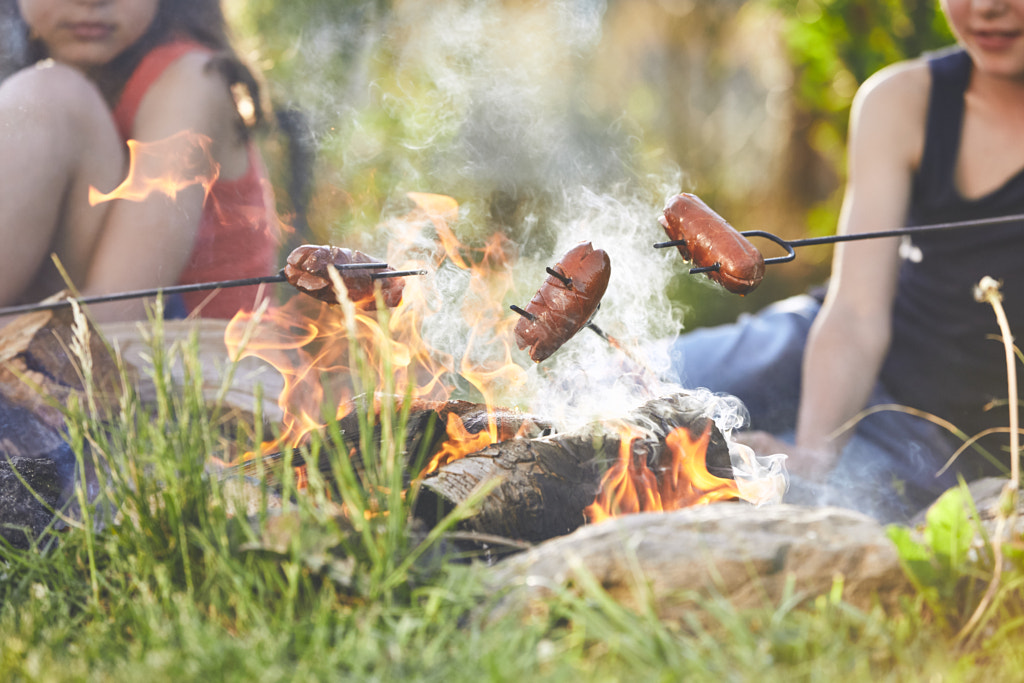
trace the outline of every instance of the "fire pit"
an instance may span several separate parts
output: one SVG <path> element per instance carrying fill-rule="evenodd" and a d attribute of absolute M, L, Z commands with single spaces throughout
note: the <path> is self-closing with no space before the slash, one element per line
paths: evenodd
<path fill-rule="evenodd" d="M 300 450 L 308 433 L 324 428 L 325 406 L 331 405 L 349 445 L 359 444 L 357 410 L 362 400 L 410 393 L 413 397 L 410 433 L 404 451 L 408 459 L 422 447 L 431 457 L 422 467 L 407 460 L 407 485 L 415 480 L 421 488 L 415 514 L 430 526 L 479 486 L 497 482 L 477 513 L 463 524 L 468 531 L 536 543 L 621 514 L 670 510 L 724 500 L 778 501 L 786 481 L 778 463 L 761 463 L 727 438 L 734 423 L 717 424 L 711 413 L 719 398 L 684 392 L 663 382 L 629 342 L 602 330 L 562 340 L 551 363 L 533 364 L 511 343 L 518 318 L 508 310 L 507 299 L 517 298 L 513 276 L 516 249 L 499 234 L 475 248 L 459 243 L 449 225 L 459 211 L 452 199 L 436 195 L 411 195 L 414 210 L 391 226 L 387 263 L 404 270 L 424 269 L 435 276 L 408 280 L 399 304 L 376 311 L 358 307 L 345 296 L 327 297 L 334 305 L 298 295 L 281 306 L 236 316 L 222 332 L 231 359 L 273 370 L 269 386 L 277 386 L 277 407 L 264 413 L 281 426 L 278 436 L 223 464 L 226 472 L 250 471 L 255 463 L 274 466 L 282 446 L 298 447 L 293 465 L 301 482 L 306 473 Z M 558 273 L 557 287 L 571 298 L 578 286 L 571 271 Z M 19 350 L 27 367 L 38 352 L 25 343 Z M 522 412 L 517 406 L 530 395 L 538 409 Z M 616 325 L 610 306 L 601 316 Z M 205 352 L 223 356 L 223 345 Z M 475 400 L 453 400 L 459 392 Z M 206 331 L 203 346 L 213 341 Z"/>

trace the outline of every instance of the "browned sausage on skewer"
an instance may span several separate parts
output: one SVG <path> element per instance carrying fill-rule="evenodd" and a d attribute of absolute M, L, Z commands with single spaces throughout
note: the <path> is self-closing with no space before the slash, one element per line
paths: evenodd
<path fill-rule="evenodd" d="M 288 257 L 284 272 L 287 281 L 301 291 L 322 301 L 333 304 L 338 303 L 328 272 L 328 265 L 340 266 L 352 264 L 372 264 L 378 262 L 361 251 L 326 245 L 305 245 L 295 248 Z M 376 304 L 373 294 L 375 279 L 372 274 L 386 272 L 387 265 L 381 262 L 380 269 L 339 270 L 347 289 L 349 298 L 366 309 L 375 310 Z M 401 300 L 405 282 L 400 278 L 380 279 L 383 299 L 386 306 L 395 307 Z"/>
<path fill-rule="evenodd" d="M 695 195 L 684 193 L 671 198 L 659 220 L 671 240 L 685 240 L 678 248 L 682 256 L 699 267 L 714 267 L 717 263 L 717 268 L 707 273 L 709 278 L 719 283 L 732 293 L 745 294 L 755 289 L 760 283 L 764 275 L 765 265 L 761 253 L 739 232 Z"/>
<path fill-rule="evenodd" d="M 519 349 L 529 348 L 530 358 L 536 362 L 546 359 L 587 324 L 596 311 L 609 282 L 610 272 L 610 259 L 605 251 L 593 248 L 590 242 L 584 242 L 569 250 L 554 267 L 548 270 L 549 276 L 525 308 L 525 313 L 515 326 L 514 333 Z"/>

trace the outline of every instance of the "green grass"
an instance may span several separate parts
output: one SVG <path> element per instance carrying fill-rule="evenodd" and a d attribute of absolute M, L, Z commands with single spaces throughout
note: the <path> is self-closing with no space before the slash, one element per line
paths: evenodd
<path fill-rule="evenodd" d="M 208 468 L 206 455 L 221 453 L 227 443 L 254 438 L 250 428 L 226 436 L 221 414 L 201 396 L 194 348 L 165 348 L 158 331 L 152 345 L 158 401 L 143 406 L 125 382 L 125 398 L 109 412 L 88 398 L 66 408 L 71 443 L 103 455 L 110 467 L 102 479 L 102 493 L 71 528 L 27 551 L 0 546 L 0 681 L 328 680 L 859 681 L 1006 680 L 1024 668 L 1012 613 L 990 624 L 990 635 L 970 650 L 959 649 L 952 626 L 936 614 L 943 604 L 910 595 L 897 614 L 856 610 L 836 596 L 812 596 L 739 612 L 720 598 L 694 595 L 692 616 L 682 623 L 662 622 L 648 599 L 635 611 L 617 604 L 596 583 L 548 598 L 540 610 L 494 616 L 497 596 L 487 593 L 485 565 L 447 560 L 438 545 L 463 508 L 430 536 L 411 528 L 408 513 L 416 490 L 401 497 L 402 457 L 393 446 L 403 442 L 405 416 L 401 410 L 363 415 L 364 427 L 379 419 L 384 435 L 381 444 L 362 442 L 368 471 L 360 480 L 344 456 L 343 436 L 333 424 L 304 448 L 307 458 L 329 458 L 342 498 L 330 500 L 325 483 L 313 476 L 308 491 L 297 495 L 294 481 L 283 475 L 282 508 L 273 508 L 274 495 L 257 495 L 252 517 L 229 514 L 245 502 L 220 472 Z M 182 389 L 170 386 L 169 364 L 183 362 L 192 380 Z M 949 615 L 970 612 L 951 604 Z"/>

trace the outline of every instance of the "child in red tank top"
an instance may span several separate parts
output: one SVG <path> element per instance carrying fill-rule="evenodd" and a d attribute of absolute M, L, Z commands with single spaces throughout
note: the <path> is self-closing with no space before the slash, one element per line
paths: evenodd
<path fill-rule="evenodd" d="M 84 295 L 267 275 L 274 273 L 278 235 L 270 185 L 248 130 L 261 118 L 257 81 L 231 50 L 219 1 L 182 3 L 171 0 L 120 0 L 108 3 L 72 3 L 65 0 L 0 0 L 0 9 L 21 19 L 27 40 L 22 60 L 27 66 L 0 84 L 0 132 L 0 147 L 0 175 L 11 180 L 0 187 L 0 239 L 19 246 L 0 255 L 0 305 L 40 299 L 63 287 L 50 255 L 55 255 Z M 183 312 L 226 318 L 259 302 L 255 286 L 185 295 Z M 125 199 L 118 187 L 131 169 L 134 189 L 142 182 L 166 177 L 183 168 L 182 156 L 202 171 L 170 190 L 137 193 Z M 143 317 L 145 308 L 140 300 L 93 307 L 99 319 Z M 241 91 L 251 110 L 248 120 L 242 116 L 235 96 Z M 130 141 L 134 151 L 130 170 L 124 142 Z M 110 201 L 89 201 L 97 190 Z"/>

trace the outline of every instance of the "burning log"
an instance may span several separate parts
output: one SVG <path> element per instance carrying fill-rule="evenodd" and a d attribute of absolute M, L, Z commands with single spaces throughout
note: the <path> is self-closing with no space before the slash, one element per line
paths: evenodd
<path fill-rule="evenodd" d="M 606 496 L 606 504 L 623 512 L 649 509 L 647 499 L 664 501 L 679 487 L 672 453 L 674 440 L 682 433 L 693 441 L 706 436 L 707 476 L 732 478 L 727 444 L 711 420 L 704 416 L 705 402 L 689 394 L 679 394 L 647 403 L 623 419 L 598 423 L 577 431 L 553 434 L 546 421 L 514 410 L 495 409 L 463 401 L 416 401 L 412 407 L 405 443 L 406 483 L 421 477 L 420 495 L 414 515 L 431 526 L 442 513 L 463 501 L 480 482 L 499 480 L 477 514 L 462 525 L 469 534 L 496 536 L 535 542 L 570 532 L 597 515 L 593 510 L 600 491 L 609 492 L 613 477 L 627 484 L 654 483 L 648 491 Z M 82 381 L 70 349 L 88 338 L 95 395 L 103 405 L 113 406 L 121 384 L 120 370 L 98 335 L 76 334 L 70 310 L 40 312 L 17 319 L 0 334 L 0 427 L 3 431 L 0 462 L 0 526 L 0 534 L 10 542 L 23 544 L 46 529 L 55 511 L 69 501 L 79 474 L 76 459 L 65 441 L 64 415 L 58 407 L 84 391 Z M 363 471 L 358 418 L 354 412 L 340 420 L 356 473 Z M 733 495 L 722 479 L 712 478 L 720 498 Z M 421 451 L 434 456 L 425 466 L 413 461 Z M 276 465 L 282 460 L 277 454 L 263 457 L 263 464 Z M 330 481 L 330 464 L 326 458 L 318 465 Z M 248 472 L 258 464 L 251 460 L 238 468 Z M 299 456 L 292 461 L 293 467 L 309 467 Z M 696 458 L 704 465 L 704 450 Z"/>
<path fill-rule="evenodd" d="M 24 546 L 44 532 L 53 519 L 55 510 L 59 510 L 70 501 L 79 472 L 75 455 L 65 439 L 64 417 L 58 406 L 84 394 L 83 380 L 70 351 L 75 342 L 71 309 L 43 311 L 17 318 L 4 328 L 0 341 L 0 538 L 16 546 Z M 99 401 L 118 395 L 120 375 L 108 350 L 94 334 L 78 336 L 91 358 L 95 395 Z M 92 478 L 92 472 L 86 472 L 87 481 Z M 87 456 L 85 465 L 92 466 Z"/>
<path fill-rule="evenodd" d="M 438 401 L 416 400 L 411 407 L 402 451 L 405 457 L 406 472 L 405 483 L 409 484 L 414 477 L 434 471 L 454 458 L 462 457 L 459 446 L 479 440 L 481 446 L 522 436 L 533 437 L 550 431 L 550 425 L 535 417 L 515 410 L 503 409 L 489 409 L 486 405 L 459 400 Z M 364 455 L 361 451 L 361 430 L 357 411 L 366 409 L 358 406 L 358 400 L 356 409 L 342 417 L 338 424 L 349 450 L 348 457 L 356 474 L 362 478 L 365 466 Z M 276 469 L 284 460 L 280 451 L 260 456 L 260 463 L 250 459 L 239 466 L 244 474 L 256 474 L 262 465 L 272 485 L 277 483 Z M 293 454 L 291 462 L 300 481 L 305 478 L 308 465 L 300 450 Z M 330 458 L 324 457 L 317 464 L 317 469 L 328 483 L 333 479 L 333 472 Z M 381 432 L 379 421 L 375 421 L 371 442 L 380 444 Z M 427 461 L 422 463 L 415 462 L 420 454 L 427 454 Z"/>
<path fill-rule="evenodd" d="M 498 480 L 498 486 L 486 497 L 479 512 L 461 525 L 463 530 L 475 535 L 538 542 L 569 533 L 585 523 L 613 514 L 675 508 L 737 497 L 728 449 L 723 435 L 706 415 L 704 400 L 685 392 L 648 402 L 621 420 L 599 421 L 577 431 L 551 434 L 551 426 L 533 416 L 463 401 L 416 401 L 412 406 L 403 450 L 406 466 L 405 485 L 421 477 L 421 489 L 413 514 L 430 528 L 483 483 Z M 364 467 L 359 421 L 354 411 L 339 421 L 353 469 L 363 479 Z M 276 453 L 242 464 L 242 471 L 252 474 L 262 466 L 274 484 L 283 457 Z M 305 481 L 307 464 L 298 450 L 291 460 L 298 482 Z M 324 480 L 330 484 L 334 475 L 329 457 L 316 464 Z M 625 493 L 614 493 L 615 478 L 634 479 Z M 691 472 L 680 472 L 680 458 L 694 461 Z M 677 441 L 691 442 L 697 447 L 681 453 Z M 434 456 L 424 465 L 416 459 L 421 452 Z M 604 495 L 609 512 L 602 511 L 599 495 Z M 372 441 L 379 442 L 381 430 L 375 426 Z M 648 487 L 636 486 L 642 478 Z"/>
<path fill-rule="evenodd" d="M 496 488 L 485 498 L 478 513 L 462 525 L 470 531 L 532 542 L 538 542 L 571 532 L 587 521 L 586 511 L 602 489 L 602 479 L 621 453 L 626 453 L 655 475 L 665 476 L 670 455 L 666 441 L 679 427 L 695 438 L 707 434 L 706 469 L 717 477 L 732 479 L 732 473 L 727 444 L 712 420 L 704 415 L 704 404 L 689 394 L 682 393 L 648 402 L 620 421 L 594 423 L 581 430 L 536 438 L 521 438 L 497 443 L 440 467 L 436 473 L 424 479 L 414 514 L 432 525 L 483 483 L 498 480 Z"/>

